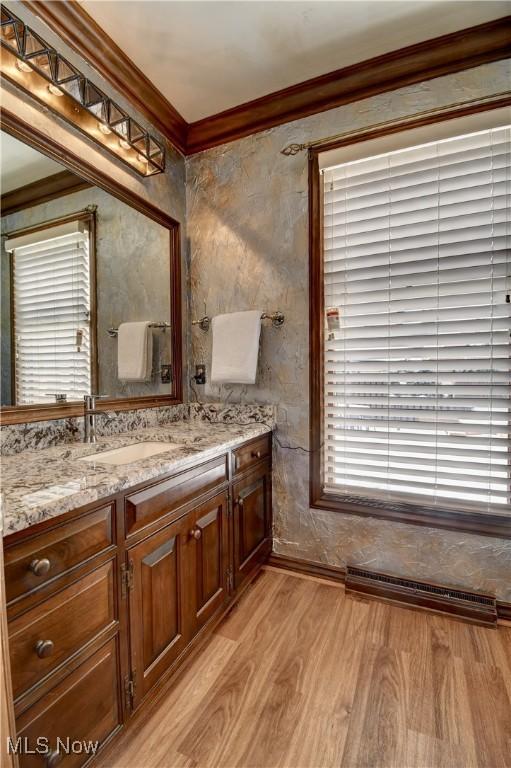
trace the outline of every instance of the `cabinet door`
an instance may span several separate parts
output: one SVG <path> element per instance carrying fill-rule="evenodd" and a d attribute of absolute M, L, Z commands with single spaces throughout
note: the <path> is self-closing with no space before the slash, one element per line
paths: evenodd
<path fill-rule="evenodd" d="M 260 562 L 264 560 L 269 553 L 271 546 L 271 471 L 268 464 L 266 462 L 234 485 L 234 583 L 236 589 Z"/>
<path fill-rule="evenodd" d="M 207 501 L 193 510 L 193 526 L 190 531 L 190 537 L 194 552 L 193 562 L 195 602 L 194 607 L 194 628 L 195 632 L 199 630 L 225 601 L 228 594 L 228 563 L 229 548 L 228 525 L 228 493 L 224 492 Z"/>
<path fill-rule="evenodd" d="M 189 539 L 190 519 L 187 515 L 136 545 L 127 553 L 128 567 L 131 574 L 131 587 L 129 591 L 131 670 L 133 685 L 133 708 L 137 707 L 144 696 L 182 652 L 190 638 L 191 623 L 190 602 L 190 564 Z"/>

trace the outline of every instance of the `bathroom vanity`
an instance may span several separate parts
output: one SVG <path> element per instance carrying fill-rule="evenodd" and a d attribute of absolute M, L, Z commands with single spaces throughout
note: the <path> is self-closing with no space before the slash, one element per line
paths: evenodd
<path fill-rule="evenodd" d="M 182 172 L 175 166 L 164 183 L 147 188 L 90 160 L 90 151 L 77 152 L 56 138 L 61 130 L 41 130 L 38 123 L 18 114 L 18 99 L 25 103 L 22 88 L 0 117 L 0 139 L 5 153 L 19 161 L 10 165 L 10 178 L 2 177 L 2 236 L 0 282 L 2 300 L 0 438 L 5 589 L 16 734 L 21 741 L 20 766 L 83 765 L 93 758 L 94 742 L 104 747 L 122 727 L 143 715 L 145 704 L 162 690 L 247 586 L 272 548 L 271 464 L 273 408 L 222 404 L 220 417 L 212 404 L 184 403 L 181 251 L 186 191 L 176 183 Z M 137 358 L 137 372 L 125 369 L 133 349 L 125 341 L 126 323 L 143 324 L 145 337 Z M 278 328 L 284 315 L 262 312 Z M 37 739 L 48 739 L 50 752 L 38 747 Z M 196 331 L 206 332 L 205 316 Z M 31 169 L 33 176 L 21 176 L 22 169 Z"/>
<path fill-rule="evenodd" d="M 193 427 L 175 424 L 102 439 L 96 446 L 73 444 L 24 453 L 3 460 L 4 488 L 6 493 L 4 550 L 8 625 L 17 735 L 34 743 L 37 737 L 48 737 L 52 751 L 48 754 L 24 754 L 20 766 L 82 765 L 93 759 L 89 753 L 69 754 L 57 749 L 57 736 L 106 744 L 175 674 L 191 651 L 199 645 L 246 587 L 271 551 L 271 432 L 266 425 L 205 424 Z M 126 465 L 101 464 L 101 452 L 150 441 L 169 442 L 169 449 Z"/>

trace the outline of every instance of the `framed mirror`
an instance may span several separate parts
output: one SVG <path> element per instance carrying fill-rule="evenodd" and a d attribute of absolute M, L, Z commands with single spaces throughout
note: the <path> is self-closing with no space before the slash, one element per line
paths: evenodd
<path fill-rule="evenodd" d="M 158 209 L 5 111 L 0 120 L 2 200 L 0 270 L 1 310 L 1 423 L 13 423 L 82 414 L 84 395 L 95 393 L 106 395 L 105 407 L 120 409 L 160 405 L 182 401 L 179 224 Z"/>

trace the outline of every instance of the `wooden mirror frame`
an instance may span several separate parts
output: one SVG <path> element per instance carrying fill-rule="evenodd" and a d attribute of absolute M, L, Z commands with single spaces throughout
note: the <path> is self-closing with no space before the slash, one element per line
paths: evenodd
<path fill-rule="evenodd" d="M 0 117 L 0 129 L 44 154 L 93 185 L 97 186 L 169 230 L 170 240 L 170 271 L 171 279 L 170 294 L 171 310 L 170 315 L 172 346 L 171 364 L 172 368 L 173 392 L 169 395 L 154 395 L 123 398 L 109 398 L 102 401 L 102 407 L 108 410 L 128 410 L 172 405 L 182 402 L 182 315 L 181 290 L 180 224 L 164 212 L 104 173 L 7 110 L 2 110 Z M 4 425 L 83 416 L 83 405 L 78 400 L 61 405 L 53 404 L 42 404 L 0 407 L 0 425 Z"/>

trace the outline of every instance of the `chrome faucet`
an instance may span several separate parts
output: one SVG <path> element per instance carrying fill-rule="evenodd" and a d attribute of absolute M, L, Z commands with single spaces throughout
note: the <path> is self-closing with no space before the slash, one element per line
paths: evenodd
<path fill-rule="evenodd" d="M 93 394 L 84 396 L 84 443 L 96 443 L 97 439 L 96 434 L 96 416 L 101 415 L 105 417 L 108 423 L 113 420 L 106 411 L 96 409 L 96 400 L 108 397 L 105 395 L 97 395 Z"/>

